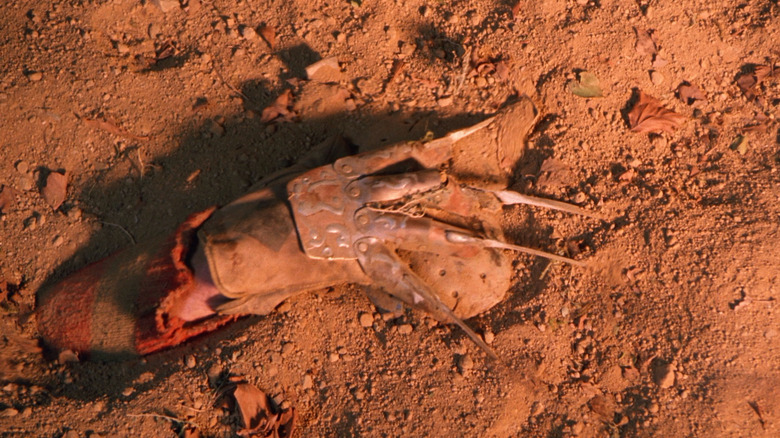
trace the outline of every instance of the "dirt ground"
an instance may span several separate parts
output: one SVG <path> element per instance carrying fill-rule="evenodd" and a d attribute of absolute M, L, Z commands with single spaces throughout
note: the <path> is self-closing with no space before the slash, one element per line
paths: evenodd
<path fill-rule="evenodd" d="M 0 393 L 0 435 L 56 437 L 183 436 L 195 429 L 203 436 L 234 436 L 239 429 L 236 413 L 219 395 L 225 375 L 242 376 L 298 415 L 294 436 L 780 436 L 780 171 L 780 83 L 772 66 L 780 62 L 780 7 L 776 0 L 661 1 L 579 0 L 520 1 L 324 0 L 7 0 L 0 5 L 0 328 L 3 357 Z M 397 320 L 380 318 L 358 287 L 342 286 L 294 298 L 268 317 L 251 317 L 172 350 L 123 363 L 44 360 L 37 351 L 35 320 L 29 317 L 40 285 L 151 236 L 170 231 L 190 213 L 234 199 L 261 177 L 286 166 L 322 140 L 341 133 L 356 144 L 372 147 L 444 133 L 481 120 L 526 94 L 542 110 L 511 187 L 519 192 L 571 202 L 609 216 L 605 222 L 526 207 L 511 208 L 512 237 L 519 243 L 588 260 L 586 270 L 518 255 L 516 283 L 504 301 L 468 323 L 489 340 L 503 362 L 490 361 L 463 333 L 411 310 Z M 667 129 L 660 133 L 632 132 L 640 90 L 683 117 L 660 116 Z M 51 173 L 66 172 L 65 200 L 54 210 L 61 192 L 41 189 Z M 604 97 L 586 98 L 573 94 L 593 74 Z M 306 66 L 330 57 L 332 66 L 307 80 Z M 375 318 L 366 328 L 359 318 L 364 312 Z"/>

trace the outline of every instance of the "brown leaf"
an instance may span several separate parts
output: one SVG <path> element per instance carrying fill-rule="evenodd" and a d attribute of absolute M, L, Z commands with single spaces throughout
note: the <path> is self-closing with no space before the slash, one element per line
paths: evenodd
<path fill-rule="evenodd" d="M 657 52 L 657 48 L 655 43 L 652 37 L 652 31 L 636 28 L 634 28 L 636 35 L 637 40 L 636 43 L 636 51 L 641 55 L 655 55 Z"/>
<path fill-rule="evenodd" d="M 179 53 L 179 49 L 177 47 L 175 42 L 171 40 L 166 40 L 156 49 L 155 54 L 156 58 L 154 59 L 157 61 L 161 61 L 176 55 Z"/>
<path fill-rule="evenodd" d="M 762 80 L 773 73 L 773 69 L 767 65 L 756 65 L 751 71 L 740 74 L 736 79 L 736 83 L 745 96 L 749 99 L 753 100 L 756 96 L 754 89 L 756 85 L 760 84 Z"/>
<path fill-rule="evenodd" d="M 639 100 L 629 112 L 628 116 L 629 120 L 629 124 L 633 132 L 644 133 L 657 133 L 666 132 L 671 133 L 681 125 L 685 121 L 685 117 L 663 107 L 661 102 L 639 90 Z"/>
<path fill-rule="evenodd" d="M 43 196 L 46 202 L 55 210 L 57 210 L 64 200 L 66 196 L 67 188 L 67 175 L 59 172 L 51 172 L 47 177 L 45 186 L 41 190 Z"/>
<path fill-rule="evenodd" d="M 263 110 L 261 114 L 261 122 L 266 123 L 279 119 L 279 121 L 289 122 L 294 120 L 295 114 L 289 109 L 292 104 L 292 92 L 288 89 L 278 96 L 276 100 L 272 104 L 265 108 Z"/>
<path fill-rule="evenodd" d="M 237 383 L 233 394 L 242 419 L 244 429 L 238 435 L 249 436 L 282 438 L 291 437 L 294 428 L 295 416 L 294 408 L 283 412 L 278 412 L 272 401 L 263 391 L 248 383 Z"/>
<path fill-rule="evenodd" d="M 706 97 L 698 87 L 687 82 L 684 82 L 678 86 L 677 93 L 679 98 L 688 105 L 693 105 L 698 101 L 702 101 L 706 100 Z"/>
<path fill-rule="evenodd" d="M 0 185 L 0 213 L 6 212 L 12 208 L 16 200 L 16 196 L 20 193 L 13 188 L 9 186 Z"/>
<path fill-rule="evenodd" d="M 270 49 L 274 50 L 276 43 L 276 32 L 274 27 L 265 25 L 259 29 L 259 33 L 262 38 L 268 45 Z"/>
<path fill-rule="evenodd" d="M 137 136 L 121 128 L 114 123 L 104 120 L 101 118 L 90 119 L 85 117 L 81 119 L 88 126 L 106 131 L 115 135 L 139 141 L 145 141 L 150 138 L 147 136 Z"/>

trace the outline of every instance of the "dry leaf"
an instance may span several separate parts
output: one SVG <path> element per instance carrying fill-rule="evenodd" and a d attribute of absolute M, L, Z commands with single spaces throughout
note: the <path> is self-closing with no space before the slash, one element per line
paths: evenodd
<path fill-rule="evenodd" d="M 748 148 L 749 144 L 747 136 L 740 135 L 730 144 L 730 149 L 737 151 L 740 155 L 744 155 L 748 152 Z"/>
<path fill-rule="evenodd" d="M 18 191 L 8 186 L 0 186 L 0 213 L 6 212 L 12 208 L 14 204 L 16 199 L 16 195 L 18 195 Z"/>
<path fill-rule="evenodd" d="M 86 118 L 82 118 L 82 119 L 86 125 L 95 128 L 100 129 L 105 131 L 116 135 L 134 140 L 141 141 L 145 141 L 150 138 L 147 136 L 138 136 L 131 133 L 119 127 L 113 123 L 99 118 L 93 119 Z"/>
<path fill-rule="evenodd" d="M 43 196 L 46 202 L 55 210 L 57 210 L 63 202 L 66 196 L 67 188 L 67 175 L 59 172 L 51 172 L 47 177 L 45 186 L 41 190 Z"/>
<path fill-rule="evenodd" d="M 738 86 L 748 99 L 754 99 L 756 96 L 754 88 L 766 77 L 773 73 L 773 69 L 769 66 L 765 65 L 758 65 L 753 67 L 752 71 L 743 73 L 736 78 L 736 82 Z"/>
<path fill-rule="evenodd" d="M 689 105 L 693 105 L 698 101 L 702 101 L 707 100 L 705 96 L 698 87 L 687 82 L 683 82 L 678 88 L 677 91 L 678 97 L 684 102 Z"/>
<path fill-rule="evenodd" d="M 629 124 L 633 132 L 644 133 L 657 133 L 666 132 L 671 133 L 681 125 L 685 121 L 685 117 L 663 107 L 658 100 L 640 91 L 639 92 L 639 100 L 628 113 Z"/>
<path fill-rule="evenodd" d="M 276 32 L 274 27 L 265 25 L 259 29 L 259 33 L 262 38 L 268 45 L 271 50 L 275 50 L 276 40 Z"/>
<path fill-rule="evenodd" d="M 637 40 L 636 43 L 636 51 L 641 55 L 655 55 L 657 52 L 657 48 L 655 43 L 652 37 L 652 31 L 636 28 L 634 28 L 636 35 Z"/>
<path fill-rule="evenodd" d="M 272 401 L 263 391 L 248 383 L 238 383 L 233 394 L 242 419 L 244 429 L 238 433 L 243 436 L 249 436 L 283 438 L 291 436 L 294 428 L 295 416 L 294 408 L 283 412 L 278 412 Z"/>
<path fill-rule="evenodd" d="M 179 49 L 176 46 L 175 42 L 171 40 L 166 40 L 156 49 L 155 54 L 155 61 L 161 61 L 176 55 L 179 53 Z"/>
<path fill-rule="evenodd" d="M 599 80 L 593 73 L 586 71 L 579 72 L 579 82 L 575 82 L 573 81 L 569 83 L 569 88 L 571 92 L 577 96 L 587 98 L 600 97 L 604 96 L 599 84 Z"/>
<path fill-rule="evenodd" d="M 261 114 L 261 122 L 266 123 L 279 119 L 279 121 L 290 122 L 294 120 L 295 114 L 290 109 L 292 102 L 292 92 L 288 89 L 283 92 L 272 104 L 265 108 L 263 110 Z"/>

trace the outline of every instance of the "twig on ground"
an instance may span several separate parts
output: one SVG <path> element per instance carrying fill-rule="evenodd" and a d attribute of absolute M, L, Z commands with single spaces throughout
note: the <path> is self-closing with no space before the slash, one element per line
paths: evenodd
<path fill-rule="evenodd" d="M 128 237 L 131 241 L 133 245 L 137 244 L 137 243 L 135 239 L 125 228 L 118 224 L 113 223 L 104 221 L 101 220 L 100 223 L 111 226 L 116 227 L 123 231 Z"/>
<path fill-rule="evenodd" d="M 244 93 L 236 88 L 224 79 L 224 77 L 220 73 L 216 66 L 213 70 L 224 85 L 232 91 L 237 94 L 241 97 L 248 103 L 258 106 L 256 102 L 255 102 Z"/>

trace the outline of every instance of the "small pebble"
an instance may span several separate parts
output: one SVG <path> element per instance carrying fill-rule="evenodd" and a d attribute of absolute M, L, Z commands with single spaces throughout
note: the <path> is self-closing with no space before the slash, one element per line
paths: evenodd
<path fill-rule="evenodd" d="M 38 223 L 38 219 L 36 216 L 32 216 L 24 220 L 23 225 L 24 225 L 24 229 L 29 230 L 33 230 L 37 229 Z"/>
<path fill-rule="evenodd" d="M 401 334 L 407 335 L 413 332 L 413 327 L 409 324 L 403 324 L 398 327 L 398 332 Z"/>
<path fill-rule="evenodd" d="M 673 386 L 675 382 L 675 375 L 676 367 L 672 364 L 664 364 L 654 369 L 654 380 L 657 385 L 662 388 L 669 388 Z"/>
<path fill-rule="evenodd" d="M 492 344 L 495 336 L 493 332 L 489 330 L 486 330 L 483 336 L 485 343 L 490 344 Z"/>
<path fill-rule="evenodd" d="M 162 12 L 166 13 L 177 8 L 180 8 L 180 4 L 178 0 L 153 0 L 152 3 L 156 5 Z"/>
<path fill-rule="evenodd" d="M 21 160 L 16 163 L 16 169 L 18 172 L 22 174 L 26 174 L 29 170 L 29 165 L 26 161 L 22 160 Z"/>
<path fill-rule="evenodd" d="M 35 184 L 33 178 L 32 178 L 28 176 L 23 176 L 21 180 L 20 186 L 23 191 L 28 191 L 32 190 Z"/>
<path fill-rule="evenodd" d="M 0 411 L 0 417 L 13 417 L 17 415 L 18 415 L 19 411 L 13 408 L 7 408 L 2 411 Z"/>
<path fill-rule="evenodd" d="M 153 23 L 149 25 L 147 35 L 151 38 L 155 38 L 161 33 L 160 28 L 157 24 Z"/>
<path fill-rule="evenodd" d="M 104 410 L 105 406 L 105 402 L 103 401 L 98 401 L 94 403 L 92 407 L 92 411 L 98 413 Z"/>
<path fill-rule="evenodd" d="M 69 209 L 67 213 L 67 216 L 70 220 L 75 221 L 81 219 L 82 215 L 82 211 L 81 209 L 77 207 L 72 207 L 74 208 Z"/>
<path fill-rule="evenodd" d="M 193 367 L 194 369 L 197 364 L 196 357 L 195 359 L 194 355 L 188 355 L 186 358 L 186 364 L 187 368 L 192 369 Z"/>
<path fill-rule="evenodd" d="M 474 363 L 472 358 L 468 354 L 461 357 L 459 362 L 459 366 L 462 372 L 467 371 L 473 369 Z"/>
<path fill-rule="evenodd" d="M 240 32 L 242 37 L 246 39 L 247 40 L 252 41 L 257 40 L 258 36 L 258 35 L 254 28 L 247 26 L 241 28 Z"/>
<path fill-rule="evenodd" d="M 448 107 L 452 105 L 453 103 L 453 98 L 451 97 L 444 97 L 437 100 L 437 104 L 441 107 Z"/>
<path fill-rule="evenodd" d="M 277 307 L 277 312 L 283 313 L 287 313 L 288 312 L 292 309 L 291 304 L 287 302 L 284 302 Z"/>
<path fill-rule="evenodd" d="M 364 312 L 359 315 L 359 321 L 361 326 L 365 328 L 367 328 L 372 327 L 374 319 L 373 315 L 372 314 L 367 312 Z"/>
<path fill-rule="evenodd" d="M 665 78 L 660 72 L 653 70 L 651 71 L 650 72 L 650 78 L 652 82 L 656 85 L 660 85 L 664 82 Z"/>
<path fill-rule="evenodd" d="M 127 387 L 129 388 L 124 389 L 122 393 L 123 396 L 127 397 L 131 395 L 135 392 L 135 389 L 132 387 Z"/>
<path fill-rule="evenodd" d="M 306 390 L 311 388 L 314 386 L 312 376 L 309 374 L 305 374 L 304 377 L 302 384 L 302 389 Z"/>
<path fill-rule="evenodd" d="M 294 343 L 290 342 L 283 344 L 281 352 L 282 356 L 286 357 L 294 351 L 295 347 Z"/>
<path fill-rule="evenodd" d="M 207 375 L 209 380 L 213 385 L 218 380 L 222 372 L 222 368 L 219 364 L 215 363 L 207 370 Z"/>
<path fill-rule="evenodd" d="M 337 362 L 340 358 L 340 357 L 337 353 L 333 352 L 329 354 L 329 361 L 332 362 Z"/>
<path fill-rule="evenodd" d="M 27 77 L 30 81 L 35 82 L 42 80 L 43 76 L 41 72 L 29 72 L 28 74 L 27 72 Z"/>

